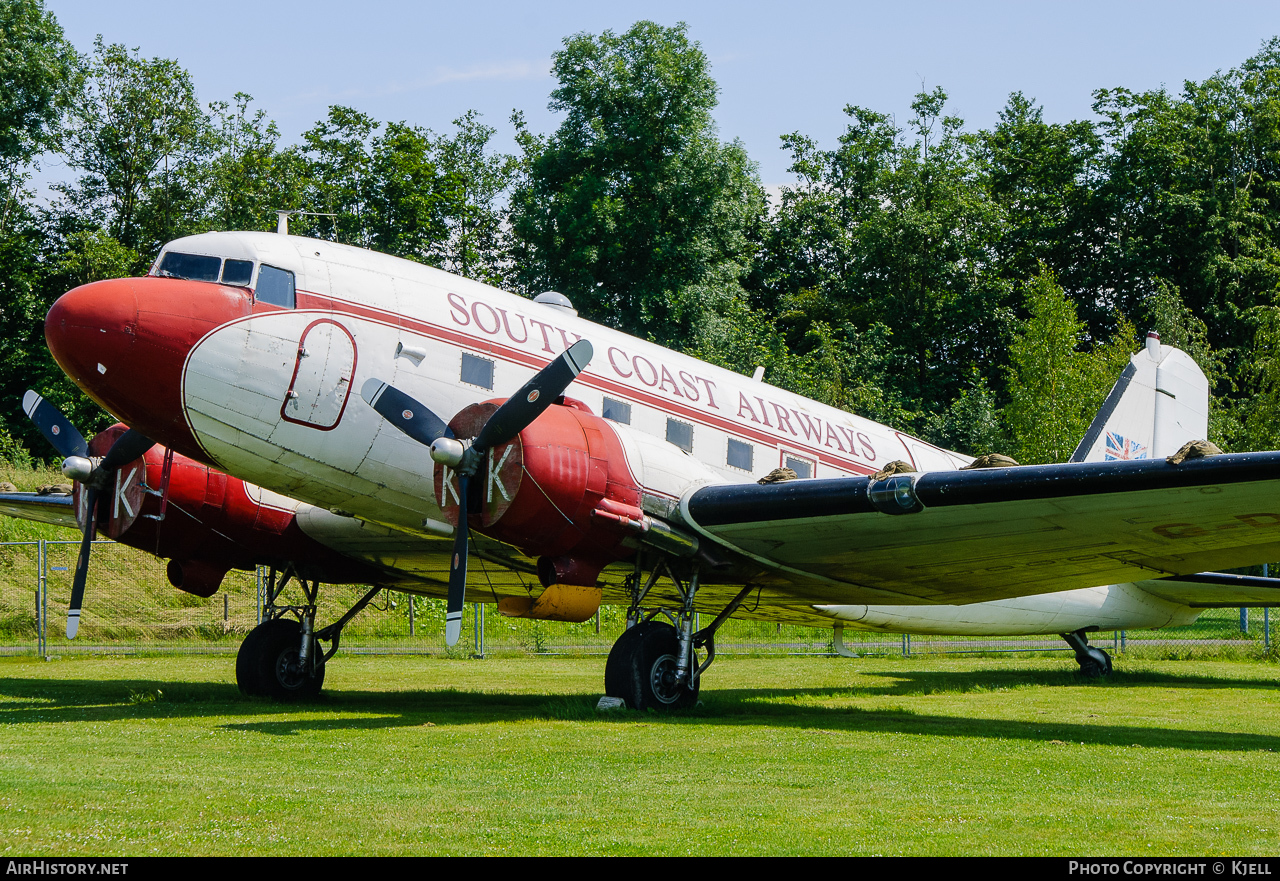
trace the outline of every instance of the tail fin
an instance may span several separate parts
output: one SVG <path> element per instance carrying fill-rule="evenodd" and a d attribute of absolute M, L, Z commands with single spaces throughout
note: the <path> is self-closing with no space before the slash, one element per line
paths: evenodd
<path fill-rule="evenodd" d="M 1113 388 L 1069 461 L 1076 462 L 1155 458 L 1172 455 L 1188 441 L 1208 438 L 1208 381 L 1194 360 L 1179 349 L 1161 345 L 1159 335 L 1153 331 L 1148 334 L 1145 347 L 1133 356 Z"/>

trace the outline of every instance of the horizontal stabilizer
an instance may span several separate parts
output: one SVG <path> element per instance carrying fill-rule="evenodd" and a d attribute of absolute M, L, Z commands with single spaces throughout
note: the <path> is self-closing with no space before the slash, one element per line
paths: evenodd
<path fill-rule="evenodd" d="M 1255 606 L 1280 606 L 1280 578 L 1259 577 L 1213 572 L 1209 572 L 1171 579 L 1159 579 L 1136 582 L 1137 587 L 1150 594 L 1176 603 L 1199 608 Z"/>

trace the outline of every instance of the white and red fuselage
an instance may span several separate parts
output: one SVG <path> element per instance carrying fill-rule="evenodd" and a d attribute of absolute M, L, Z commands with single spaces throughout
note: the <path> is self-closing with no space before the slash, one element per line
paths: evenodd
<path fill-rule="evenodd" d="M 360 393 L 369 382 L 385 382 L 413 397 L 449 422 L 481 402 L 504 398 L 576 340 L 589 338 L 596 356 L 568 390 L 564 407 L 553 407 L 507 447 L 493 451 L 476 528 L 553 563 L 561 582 L 588 584 L 603 565 L 628 557 L 625 527 L 647 516 L 669 519 L 689 491 L 704 484 L 752 482 L 783 465 L 811 478 L 872 474 L 893 460 L 905 460 L 921 471 L 956 469 L 971 460 L 876 423 L 579 318 L 568 309 L 535 302 L 410 261 L 314 239 L 265 233 L 209 233 L 169 243 L 149 277 L 96 282 L 64 294 L 47 315 L 46 336 L 55 360 L 82 389 L 126 424 L 181 454 L 290 499 L 412 532 L 444 536 L 457 516 L 448 471 L 368 405 Z M 1158 627 L 1193 620 L 1196 612 L 1125 585 L 965 606 L 920 608 L 848 606 L 836 586 L 819 615 L 879 629 L 937 632 L 1067 632 L 1081 626 Z M 252 274 L 237 284 L 160 276 L 169 252 L 253 263 Z M 270 304 L 254 292 L 264 268 L 292 275 L 293 299 Z"/>

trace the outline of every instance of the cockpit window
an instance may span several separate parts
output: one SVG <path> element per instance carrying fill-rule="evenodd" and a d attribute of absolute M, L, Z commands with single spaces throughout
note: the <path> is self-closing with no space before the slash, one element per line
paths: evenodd
<path fill-rule="evenodd" d="M 217 282 L 222 261 L 219 257 L 185 254 L 177 252 L 167 252 L 157 268 L 157 275 L 177 278 L 202 281 Z"/>
<path fill-rule="evenodd" d="M 263 264 L 259 272 L 257 287 L 255 293 L 258 301 L 269 303 L 291 309 L 295 307 L 295 287 L 294 274 L 289 271 L 280 269 Z"/>
<path fill-rule="evenodd" d="M 222 283 L 227 285 L 248 286 L 251 280 L 253 271 L 253 262 L 248 260 L 226 259 L 222 273 Z"/>

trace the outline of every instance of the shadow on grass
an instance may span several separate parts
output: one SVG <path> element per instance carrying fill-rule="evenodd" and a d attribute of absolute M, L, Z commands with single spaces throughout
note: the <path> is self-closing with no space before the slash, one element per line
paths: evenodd
<path fill-rule="evenodd" d="M 1280 736 L 1253 732 L 1199 730 L 1143 725 L 979 718 L 915 712 L 908 707 L 866 709 L 848 706 L 847 701 L 878 696 L 914 697 L 942 693 L 975 693 L 1027 687 L 1087 686 L 1076 674 L 1057 672 L 945 672 L 877 670 L 859 674 L 859 679 L 886 679 L 882 684 L 811 688 L 706 690 L 698 708 L 669 714 L 595 711 L 596 695 L 520 694 L 439 689 L 387 692 L 348 690 L 329 692 L 309 703 L 283 704 L 241 696 L 235 686 L 222 683 L 179 683 L 138 679 L 96 680 L 0 679 L 0 729 L 5 725 L 155 719 L 208 719 L 211 726 L 284 738 L 326 731 L 368 731 L 393 728 L 444 728 L 530 721 L 677 726 L 702 725 L 736 726 L 763 725 L 853 733 L 870 732 L 1084 744 L 1219 751 L 1280 751 Z M 1089 689 L 1159 687 L 1232 689 L 1275 688 L 1273 684 L 1251 679 L 1139 672 L 1103 683 L 1087 683 Z M 824 706 L 812 702 L 836 699 L 845 706 Z M 1060 712 L 1074 715 L 1076 705 Z"/>

